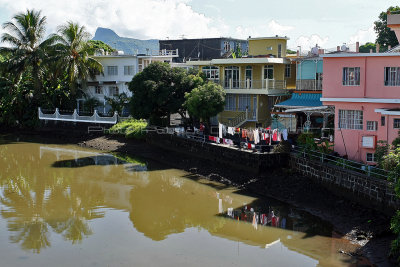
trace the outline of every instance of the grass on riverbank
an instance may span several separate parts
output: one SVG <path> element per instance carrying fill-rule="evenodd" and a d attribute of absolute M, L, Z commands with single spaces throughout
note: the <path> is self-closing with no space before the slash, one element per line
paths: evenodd
<path fill-rule="evenodd" d="M 108 133 L 110 134 L 121 135 L 127 137 L 125 138 L 142 139 L 144 138 L 146 133 L 144 130 L 147 126 L 148 124 L 146 120 L 142 120 L 130 119 L 118 123 L 109 129 Z"/>

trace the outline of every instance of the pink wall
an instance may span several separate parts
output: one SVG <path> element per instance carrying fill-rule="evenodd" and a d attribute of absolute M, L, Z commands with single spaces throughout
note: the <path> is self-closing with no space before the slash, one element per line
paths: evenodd
<path fill-rule="evenodd" d="M 361 57 L 324 57 L 323 62 L 323 69 L 324 73 L 323 82 L 323 97 L 348 98 L 361 98 L 365 97 L 378 98 L 400 98 L 400 86 L 384 86 L 384 67 L 400 67 L 400 56 L 363 56 Z M 360 86 L 346 86 L 342 85 L 342 77 L 343 67 L 360 67 Z"/>
<path fill-rule="evenodd" d="M 346 150 L 349 159 L 357 161 L 366 161 L 366 153 L 374 153 L 374 149 L 362 148 L 362 136 L 376 136 L 376 140 L 384 140 L 390 143 L 398 136 L 398 129 L 393 129 L 393 118 L 400 118 L 400 116 L 391 116 L 385 115 L 385 126 L 381 126 L 381 114 L 375 112 L 375 109 L 382 108 L 399 108 L 399 106 L 395 104 L 358 103 L 328 102 L 323 103 L 335 106 L 335 139 L 334 150 L 341 155 L 346 155 Z M 363 110 L 363 130 L 343 129 L 339 129 L 339 125 L 338 121 L 340 109 L 347 110 Z M 367 121 L 378 121 L 378 126 L 377 131 L 367 131 Z"/>

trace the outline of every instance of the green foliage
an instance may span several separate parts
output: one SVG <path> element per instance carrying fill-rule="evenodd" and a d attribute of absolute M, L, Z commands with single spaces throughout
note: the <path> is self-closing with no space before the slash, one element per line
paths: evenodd
<path fill-rule="evenodd" d="M 84 111 L 92 113 L 96 107 L 101 106 L 102 106 L 102 104 L 97 98 L 91 97 L 86 99 L 85 100 L 83 104 L 83 109 Z"/>
<path fill-rule="evenodd" d="M 374 22 L 375 26 L 374 27 L 375 32 L 377 33 L 377 37 L 376 42 L 380 44 L 382 47 L 386 48 L 390 45 L 393 47 L 399 44 L 395 34 L 388 26 L 387 28 L 387 11 L 392 11 L 397 12 L 395 11 L 400 11 L 400 7 L 398 6 L 394 6 L 396 7 L 390 6 L 387 10 L 380 13 L 379 18 L 378 20 Z"/>
<path fill-rule="evenodd" d="M 288 141 L 282 140 L 278 145 L 274 147 L 273 152 L 278 153 L 290 153 L 291 149 L 291 145 Z"/>
<path fill-rule="evenodd" d="M 397 197 L 400 198 L 400 147 L 397 147 L 395 150 L 391 151 L 388 155 L 384 156 L 383 163 L 383 167 L 388 170 L 390 170 L 389 175 L 389 180 L 393 182 L 395 192 Z M 395 240 L 392 241 L 391 254 L 399 257 L 397 259 L 400 264 L 400 210 L 398 210 L 394 216 L 391 221 L 391 230 L 396 236 Z"/>
<path fill-rule="evenodd" d="M 372 49 L 373 52 L 376 52 L 376 44 L 374 43 L 368 42 L 365 44 L 360 46 L 359 48 L 359 52 L 362 53 L 370 53 L 370 49 Z M 380 47 L 380 51 L 378 52 L 383 52 L 387 51 L 387 47 L 381 46 Z"/>
<path fill-rule="evenodd" d="M 375 159 L 377 163 L 377 164 L 381 169 L 383 162 L 383 160 L 384 156 L 388 154 L 389 150 L 389 146 L 386 141 L 378 140 L 376 149 L 375 154 Z"/>
<path fill-rule="evenodd" d="M 146 120 L 141 120 L 131 119 L 129 120 L 123 121 L 116 124 L 112 127 L 110 128 L 109 132 L 113 134 L 122 135 L 128 138 L 139 139 L 143 139 L 145 136 L 145 132 L 144 130 L 148 125 Z"/>
<path fill-rule="evenodd" d="M 118 112 L 121 116 L 124 107 L 129 103 L 129 99 L 125 93 L 122 93 L 117 96 L 113 97 L 105 97 L 106 102 L 111 106 L 111 113 Z"/>
<path fill-rule="evenodd" d="M 395 148 L 399 146 L 400 146 L 400 130 L 398 133 L 399 136 L 393 140 L 392 144 Z"/>
<path fill-rule="evenodd" d="M 129 84 L 129 88 L 133 95 L 130 104 L 131 113 L 136 118 L 142 118 L 149 119 L 153 123 L 157 123 L 161 118 L 169 117 L 170 114 L 177 113 L 183 115 L 185 111 L 183 104 L 185 101 L 185 93 L 189 92 L 194 88 L 204 83 L 203 79 L 198 75 L 188 75 L 185 69 L 177 68 L 171 68 L 168 63 L 154 62 L 147 67 L 140 73 L 133 77 L 132 81 Z"/>
<path fill-rule="evenodd" d="M 88 54 L 90 55 L 94 55 L 96 51 L 101 51 L 101 50 L 107 53 L 110 53 L 116 51 L 116 50 L 107 44 L 101 41 L 97 40 L 90 40 L 87 42 L 88 46 Z"/>
<path fill-rule="evenodd" d="M 286 52 L 288 54 L 297 54 L 297 51 L 294 51 L 290 49 L 287 49 Z"/>
<path fill-rule="evenodd" d="M 208 82 L 208 83 L 200 86 L 194 89 L 190 92 L 185 94 L 185 98 L 186 100 L 184 104 L 188 111 L 191 116 L 202 119 L 204 121 L 208 122 L 210 117 L 214 116 L 224 110 L 225 101 L 225 97 L 226 93 L 222 87 L 212 82 Z"/>

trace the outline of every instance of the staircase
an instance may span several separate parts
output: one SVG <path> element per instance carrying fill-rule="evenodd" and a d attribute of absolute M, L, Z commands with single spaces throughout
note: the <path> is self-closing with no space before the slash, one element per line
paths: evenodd
<path fill-rule="evenodd" d="M 248 118 L 248 110 L 247 110 L 240 113 L 235 117 L 232 119 L 227 123 L 227 126 L 232 127 L 239 127 L 245 123 L 247 122 Z"/>

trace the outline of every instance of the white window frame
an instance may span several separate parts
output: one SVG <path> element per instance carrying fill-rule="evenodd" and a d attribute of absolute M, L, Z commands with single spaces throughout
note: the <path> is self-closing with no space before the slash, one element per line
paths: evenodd
<path fill-rule="evenodd" d="M 118 66 L 107 66 L 107 75 L 110 76 L 118 76 Z"/>
<path fill-rule="evenodd" d="M 285 78 L 290 78 L 291 76 L 291 64 L 286 64 L 285 67 Z"/>
<path fill-rule="evenodd" d="M 377 131 L 378 127 L 378 122 L 376 121 L 367 121 L 366 124 L 367 131 Z"/>
<path fill-rule="evenodd" d="M 124 75 L 127 76 L 133 76 L 134 74 L 135 69 L 134 65 L 126 65 L 128 66 L 124 66 Z"/>
<path fill-rule="evenodd" d="M 229 52 L 230 50 L 230 42 L 228 41 L 224 41 L 224 52 Z"/>
<path fill-rule="evenodd" d="M 99 85 L 95 86 L 95 94 L 103 94 L 103 90 L 102 86 L 97 86 Z"/>
<path fill-rule="evenodd" d="M 219 68 L 214 66 L 204 66 L 203 68 L 202 66 L 202 71 L 206 76 L 207 79 L 214 80 L 218 80 L 219 78 Z"/>
<path fill-rule="evenodd" d="M 230 88 L 230 81 L 228 80 L 232 79 L 232 88 L 234 89 L 238 89 L 240 84 L 240 68 L 237 66 L 226 66 L 224 70 L 225 79 L 224 84 L 225 84 L 225 88 Z"/>
<path fill-rule="evenodd" d="M 394 118 L 393 121 L 393 128 L 396 129 L 400 129 L 400 118 Z"/>
<path fill-rule="evenodd" d="M 384 85 L 387 86 L 400 86 L 400 67 L 385 67 L 384 72 Z"/>
<path fill-rule="evenodd" d="M 265 65 L 263 69 L 263 78 L 266 79 L 274 79 L 274 65 Z M 269 78 L 268 78 L 268 74 L 271 70 L 272 74 L 272 78 Z"/>
<path fill-rule="evenodd" d="M 361 110 L 339 110 L 339 115 L 338 126 L 341 130 L 342 129 L 363 130 L 363 111 Z"/>
<path fill-rule="evenodd" d="M 343 67 L 342 76 L 342 82 L 343 86 L 360 86 L 360 67 Z"/>
<path fill-rule="evenodd" d="M 367 152 L 366 155 L 366 162 L 371 163 L 376 163 L 375 158 L 375 153 L 373 153 Z"/>

